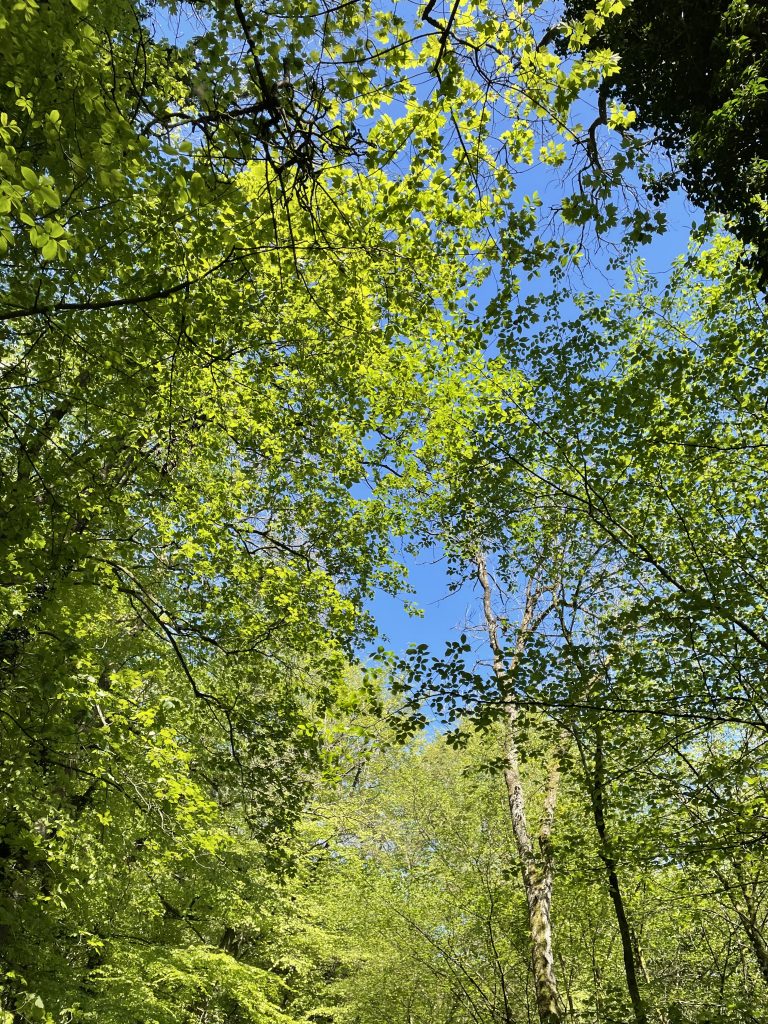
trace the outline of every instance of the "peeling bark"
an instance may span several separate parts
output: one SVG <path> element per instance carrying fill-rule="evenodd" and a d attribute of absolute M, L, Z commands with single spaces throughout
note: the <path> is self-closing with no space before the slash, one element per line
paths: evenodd
<path fill-rule="evenodd" d="M 557 757 L 553 757 L 549 766 L 544 803 L 540 820 L 536 848 L 529 828 L 516 737 L 517 709 L 513 700 L 507 699 L 504 746 L 504 776 L 515 843 L 520 862 L 527 904 L 536 1001 L 540 1024 L 564 1024 L 565 1010 L 559 994 L 554 965 L 551 918 L 554 865 L 551 836 L 560 778 Z M 497 621 L 493 611 L 490 581 L 484 556 L 479 553 L 476 558 L 477 576 L 483 590 L 483 604 L 486 629 L 493 653 L 493 672 L 499 684 L 508 679 L 519 663 L 527 639 L 541 619 L 536 619 L 537 593 L 529 586 L 526 594 L 526 601 L 516 646 L 507 665 L 499 642 Z"/>

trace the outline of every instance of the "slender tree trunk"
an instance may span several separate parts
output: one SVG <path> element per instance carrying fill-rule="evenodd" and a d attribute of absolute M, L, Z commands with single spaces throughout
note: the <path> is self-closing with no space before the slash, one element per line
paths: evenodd
<path fill-rule="evenodd" d="M 765 984 L 768 986 L 768 947 L 763 936 L 761 931 L 754 918 L 750 915 L 749 917 L 743 920 L 744 927 L 757 962 L 760 973 Z"/>
<path fill-rule="evenodd" d="M 551 845 L 551 832 L 559 784 L 559 771 L 554 758 L 550 766 L 539 834 L 539 853 L 535 849 L 528 828 L 517 747 L 514 735 L 515 709 L 511 706 L 508 710 L 507 734 L 505 744 L 506 767 L 504 773 L 510 812 L 517 851 L 520 858 L 527 903 L 532 950 L 532 958 L 537 1007 L 541 1024 L 559 1024 L 564 1018 L 555 972 L 552 943 L 551 910 L 554 868 Z"/>
<path fill-rule="evenodd" d="M 563 1024 L 565 1013 L 557 984 L 552 943 L 551 909 L 554 869 L 551 840 L 551 834 L 559 785 L 559 771 L 556 757 L 550 763 L 544 803 L 540 823 L 537 852 L 529 830 L 516 737 L 517 710 L 513 701 L 507 701 L 504 752 L 505 763 L 504 776 L 515 843 L 521 866 L 528 911 L 534 981 L 538 1014 L 541 1024 Z M 535 596 L 529 588 L 516 646 L 509 665 L 505 665 L 502 649 L 499 644 L 497 623 L 493 612 L 490 581 L 484 556 L 480 553 L 476 559 L 478 579 L 482 587 L 486 628 L 494 657 L 494 675 L 499 683 L 506 681 L 519 663 L 527 637 L 534 630 Z"/>
<path fill-rule="evenodd" d="M 758 922 L 758 912 L 743 876 L 740 864 L 736 861 L 732 860 L 733 869 L 738 879 L 738 886 L 741 897 L 741 901 L 737 896 L 733 885 L 723 871 L 716 867 L 713 868 L 714 873 L 723 886 L 741 923 L 750 945 L 764 983 L 768 986 L 768 947 Z"/>
<path fill-rule="evenodd" d="M 647 1024 L 647 1012 L 640 992 L 637 974 L 637 963 L 639 958 L 636 951 L 619 881 L 616 863 L 612 855 L 605 817 L 604 773 L 602 736 L 599 724 L 597 728 L 593 771 L 590 785 L 589 767 L 581 744 L 577 741 L 588 786 L 595 827 L 599 837 L 600 845 L 599 855 L 605 867 L 609 893 L 613 904 L 622 946 L 625 977 L 636 1024 Z"/>
<path fill-rule="evenodd" d="M 723 887 L 725 894 L 731 903 L 748 940 L 764 983 L 768 987 L 768 946 L 758 921 L 758 909 L 752 896 L 747 881 L 744 876 L 743 865 L 736 856 L 728 857 L 739 886 L 734 886 L 725 872 L 714 863 L 710 868 Z M 711 826 L 691 805 L 686 803 L 686 809 L 690 818 L 707 831 L 711 831 Z M 678 750 L 686 764 L 696 778 L 701 778 L 694 765 Z"/>

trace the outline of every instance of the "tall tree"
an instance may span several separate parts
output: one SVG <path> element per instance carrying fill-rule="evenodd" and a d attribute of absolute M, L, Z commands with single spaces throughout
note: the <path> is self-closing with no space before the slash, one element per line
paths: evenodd
<path fill-rule="evenodd" d="M 554 870 L 552 831 L 560 780 L 557 751 L 551 756 L 537 838 L 533 839 L 526 809 L 518 745 L 518 710 L 512 697 L 505 700 L 504 745 L 504 776 L 513 831 L 522 871 L 528 909 L 537 1010 L 541 1024 L 559 1024 L 564 1018 L 564 1008 L 555 976 L 551 916 Z M 507 659 L 501 644 L 497 619 L 493 606 L 493 594 L 485 555 L 481 552 L 476 555 L 477 575 L 481 587 L 485 628 L 493 655 L 493 673 L 500 692 L 504 691 L 510 677 L 514 677 L 530 635 L 551 609 L 547 607 L 543 612 L 538 607 L 541 596 L 534 584 L 529 583 L 513 653 Z"/>

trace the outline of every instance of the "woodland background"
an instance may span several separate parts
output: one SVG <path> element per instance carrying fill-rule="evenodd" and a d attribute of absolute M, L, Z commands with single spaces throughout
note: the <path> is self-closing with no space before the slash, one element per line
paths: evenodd
<path fill-rule="evenodd" d="M 765 298 L 768 252 L 768 9 L 756 0 L 532 0 L 7 0 L 0 11 L 0 794 L 0 1021 L 4 1024 L 616 1024 L 768 1022 L 768 673 L 768 359 Z M 388 596 L 420 604 L 408 574 L 426 558 L 467 609 L 462 627 L 437 637 L 413 618 L 408 646 L 388 653 L 377 614 Z M 690 227 L 671 262 L 668 213 Z"/>

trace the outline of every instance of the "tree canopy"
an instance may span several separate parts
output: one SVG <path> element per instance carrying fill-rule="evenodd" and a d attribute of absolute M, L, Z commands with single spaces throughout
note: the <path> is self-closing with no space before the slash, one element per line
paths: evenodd
<path fill-rule="evenodd" d="M 757 5 L 740 5 L 750 26 L 712 94 L 744 137 L 738 182 L 727 182 L 715 131 L 640 104 L 628 85 L 657 43 L 630 43 L 645 8 L 610 0 L 565 12 L 543 3 L 264 3 L 259 0 L 19 0 L 0 12 L 0 509 L 0 1024 L 511 1024 L 528 1020 L 695 1024 L 768 1020 L 768 935 L 762 848 L 766 837 L 765 311 L 760 272 L 760 23 Z M 686 186 L 747 242 L 699 228 L 666 276 L 650 273 L 641 253 L 666 227 L 642 189 L 658 173 L 646 127 L 687 154 Z M 377 595 L 409 596 L 409 568 L 426 550 L 437 554 L 467 605 L 465 629 L 430 643 L 414 619 L 410 649 L 368 656 L 380 637 Z M 718 40 L 736 16 L 732 4 L 713 30 Z"/>

